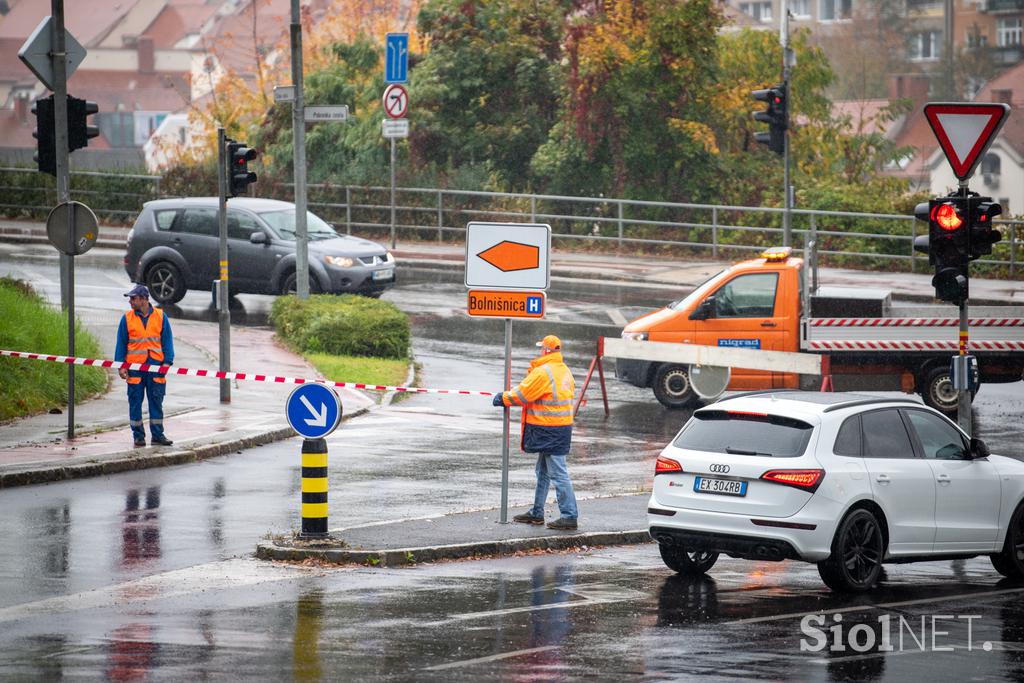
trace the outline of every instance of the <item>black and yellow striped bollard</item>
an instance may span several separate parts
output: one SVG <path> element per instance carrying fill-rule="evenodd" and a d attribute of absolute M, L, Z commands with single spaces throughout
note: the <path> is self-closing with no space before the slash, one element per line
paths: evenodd
<path fill-rule="evenodd" d="M 300 537 L 310 539 L 323 538 L 328 535 L 328 452 L 326 439 L 304 439 L 302 446 L 301 491 L 301 530 Z"/>

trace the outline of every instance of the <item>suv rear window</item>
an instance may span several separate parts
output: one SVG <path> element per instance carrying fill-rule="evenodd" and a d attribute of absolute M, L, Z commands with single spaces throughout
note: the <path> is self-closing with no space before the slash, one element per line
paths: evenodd
<path fill-rule="evenodd" d="M 795 419 L 771 415 L 719 410 L 705 410 L 696 413 L 673 442 L 676 447 L 687 449 L 741 455 L 751 455 L 781 457 L 797 457 L 804 453 L 813 430 L 812 425 Z"/>

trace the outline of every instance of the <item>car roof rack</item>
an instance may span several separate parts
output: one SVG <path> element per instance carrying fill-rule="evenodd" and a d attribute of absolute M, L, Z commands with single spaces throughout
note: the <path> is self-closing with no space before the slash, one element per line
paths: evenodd
<path fill-rule="evenodd" d="M 866 398 L 858 399 L 847 402 L 830 405 L 823 409 L 823 413 L 846 408 L 879 403 L 901 403 L 919 406 L 925 405 L 916 399 L 899 397 L 900 398 L 870 397 Z"/>

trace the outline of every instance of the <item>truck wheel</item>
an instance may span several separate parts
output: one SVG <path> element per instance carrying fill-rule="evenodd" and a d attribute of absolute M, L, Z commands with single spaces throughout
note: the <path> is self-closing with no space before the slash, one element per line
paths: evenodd
<path fill-rule="evenodd" d="M 660 403 L 671 409 L 681 409 L 689 406 L 696 402 L 697 398 L 692 387 L 686 366 L 682 365 L 663 364 L 657 370 L 654 378 L 653 389 L 655 396 Z"/>
<path fill-rule="evenodd" d="M 958 392 L 954 390 L 949 367 L 936 367 L 926 372 L 923 385 L 920 389 L 920 394 L 925 404 L 947 415 L 956 416 L 958 403 Z M 972 398 L 976 394 L 972 392 Z"/>

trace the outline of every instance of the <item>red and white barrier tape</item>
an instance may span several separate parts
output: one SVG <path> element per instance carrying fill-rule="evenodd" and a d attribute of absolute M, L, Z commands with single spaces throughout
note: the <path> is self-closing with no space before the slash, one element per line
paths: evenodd
<path fill-rule="evenodd" d="M 810 327 L 955 327 L 959 325 L 959 319 L 949 318 L 817 318 L 808 320 Z M 1024 319 L 1016 318 L 975 318 L 968 321 L 968 327 L 1017 327 L 1024 326 Z"/>
<path fill-rule="evenodd" d="M 158 366 L 146 364 L 121 362 L 102 359 L 94 359 L 41 354 L 4 350 L 0 349 L 0 356 L 4 356 L 69 364 L 150 372 L 168 375 L 178 375 L 289 384 L 320 383 L 328 386 L 381 391 L 391 391 L 412 393 L 454 394 L 493 397 L 495 392 L 468 390 L 436 389 L 413 387 L 374 385 L 359 383 L 277 376 L 250 373 L 228 372 L 170 366 Z"/>
<path fill-rule="evenodd" d="M 958 341 L 867 341 L 825 340 L 827 341 L 808 341 L 808 349 L 816 351 L 875 350 L 928 351 L 958 351 Z M 1024 351 L 1024 342 L 1010 341 L 992 341 L 986 340 L 978 341 L 970 340 L 967 347 L 972 350 L 1001 351 Z"/>

